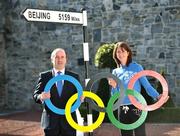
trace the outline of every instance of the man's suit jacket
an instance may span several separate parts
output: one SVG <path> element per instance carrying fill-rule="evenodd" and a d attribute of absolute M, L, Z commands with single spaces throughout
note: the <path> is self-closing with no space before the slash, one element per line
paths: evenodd
<path fill-rule="evenodd" d="M 40 94 L 43 92 L 46 85 L 48 81 L 54 77 L 54 73 L 53 70 L 51 70 L 44 72 L 40 73 L 40 76 L 34 92 L 33 97 L 36 103 L 44 104 L 43 105 L 43 111 L 41 119 L 41 125 L 44 129 L 48 127 L 53 127 L 53 125 L 56 125 L 56 120 L 58 120 L 61 116 L 66 117 L 63 115 L 57 115 L 57 114 L 52 112 L 46 105 L 46 104 L 42 102 L 39 98 L 40 98 Z M 71 82 L 64 80 L 64 82 L 61 96 L 59 96 L 56 85 L 56 83 L 51 87 L 50 91 L 51 97 L 50 99 L 53 104 L 58 108 L 65 109 L 65 106 L 70 97 L 74 94 L 77 93 L 77 90 L 75 86 Z M 79 80 L 79 78 L 78 74 L 75 73 L 70 71 L 65 70 L 65 74 L 68 75 L 69 75 Z M 76 118 L 75 111 L 74 113 L 73 111 L 72 116 L 76 122 L 77 119 Z"/>

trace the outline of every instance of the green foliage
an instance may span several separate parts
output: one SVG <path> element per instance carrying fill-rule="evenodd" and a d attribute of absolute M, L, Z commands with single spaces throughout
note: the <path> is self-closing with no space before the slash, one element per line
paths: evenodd
<path fill-rule="evenodd" d="M 116 45 L 112 43 L 110 44 L 102 44 L 97 51 L 95 55 L 95 66 L 97 66 L 99 68 L 109 68 L 111 69 L 116 67 L 116 64 L 114 60 L 113 59 L 113 53 L 114 45 Z M 110 90 L 107 79 L 101 79 L 99 83 L 97 92 L 96 94 L 101 98 L 105 105 L 106 107 L 108 102 L 109 101 L 110 95 Z M 98 116 L 98 112 L 94 111 L 93 112 L 93 120 L 96 120 Z M 109 120 L 106 114 L 104 121 L 105 122 L 109 122 Z"/>
<path fill-rule="evenodd" d="M 154 122 L 161 123 L 180 123 L 180 108 L 170 107 L 164 107 L 166 108 L 161 108 L 154 111 L 152 111 L 148 113 L 147 122 L 152 122 L 156 123 Z"/>
<path fill-rule="evenodd" d="M 96 53 L 95 58 L 95 66 L 97 66 L 99 68 L 115 68 L 116 66 L 116 64 L 114 60 L 113 59 L 113 53 L 114 45 L 116 44 L 112 43 L 110 44 L 102 44 Z"/>

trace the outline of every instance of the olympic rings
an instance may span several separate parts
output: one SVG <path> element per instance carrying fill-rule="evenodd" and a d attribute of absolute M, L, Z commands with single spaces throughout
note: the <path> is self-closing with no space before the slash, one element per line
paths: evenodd
<path fill-rule="evenodd" d="M 129 130 L 134 129 L 140 126 L 145 120 L 147 116 L 147 111 L 142 111 L 140 118 L 135 122 L 130 124 L 124 124 L 119 122 L 115 117 L 112 111 L 112 106 L 113 104 L 119 96 L 119 93 L 115 93 L 110 99 L 108 103 L 107 110 L 108 116 L 110 120 L 117 128 L 125 130 Z M 132 95 L 138 98 L 138 100 L 139 100 L 144 104 L 146 104 L 146 102 L 142 95 L 136 91 L 128 89 L 126 91 L 127 95 Z"/>
<path fill-rule="evenodd" d="M 82 96 L 83 92 L 82 86 L 80 84 L 74 77 L 67 75 L 59 75 L 55 77 L 54 77 L 50 80 L 48 82 L 45 87 L 44 92 L 48 92 L 50 90 L 54 83 L 55 83 L 60 80 L 66 80 L 74 84 L 78 92 L 78 98 L 77 100 L 72 107 L 71 112 L 73 112 L 79 107 L 81 103 L 80 98 Z M 65 110 L 63 109 L 58 108 L 52 104 L 51 100 L 50 99 L 46 99 L 45 102 L 49 109 L 55 113 L 60 115 L 64 115 L 65 114 Z"/>
<path fill-rule="evenodd" d="M 88 83 L 87 82 L 86 90 L 93 91 L 95 93 L 97 93 L 92 90 L 92 87 L 95 81 L 97 81 L 103 78 L 109 78 L 107 77 L 113 78 L 116 82 L 118 86 L 119 88 L 120 86 L 120 91 L 121 91 L 118 101 L 115 103 L 113 107 L 113 111 L 119 108 L 121 103 L 122 103 L 123 99 L 121 98 L 123 98 L 125 94 L 124 93 L 124 88 L 122 83 L 119 78 L 118 78 L 114 75 L 110 73 L 105 72 L 101 72 L 103 73 L 100 73 L 92 77 Z M 104 112 L 107 110 L 104 108 L 98 107 L 97 104 L 94 103 L 94 101 L 87 99 L 87 101 L 92 109 L 96 110 L 97 111 Z"/>
<path fill-rule="evenodd" d="M 82 87 L 78 81 L 74 78 L 72 76 L 66 75 L 60 75 L 55 77 L 48 81 L 48 82 L 45 87 L 44 92 L 48 92 L 51 88 L 53 84 L 60 80 L 66 80 L 74 84 L 78 92 L 72 96 L 71 97 L 68 101 L 65 107 L 65 109 L 60 109 L 56 107 L 51 103 L 50 99 L 46 99 L 45 102 L 49 109 L 55 113 L 61 115 L 65 115 L 68 122 L 71 126 L 77 130 L 84 132 L 93 131 L 91 130 L 95 129 L 102 123 L 105 116 L 106 111 L 110 120 L 116 127 L 121 129 L 128 130 L 134 129 L 138 127 L 144 122 L 146 117 L 147 117 L 147 112 L 159 108 L 164 102 L 165 104 L 165 100 L 168 96 L 168 87 L 167 83 L 163 77 L 159 74 L 156 72 L 148 70 L 144 70 L 134 75 L 130 81 L 129 80 L 128 88 L 125 93 L 123 86 L 120 80 L 115 76 L 109 73 L 101 73 L 94 76 L 88 83 L 86 88 L 88 91 L 83 91 Z M 147 105 L 145 100 L 140 93 L 139 93 L 132 89 L 137 79 L 145 75 L 147 75 L 155 77 L 159 80 L 162 85 L 163 89 L 163 91 L 162 96 L 158 102 L 152 105 L 148 106 L 145 105 Z M 81 126 L 76 123 L 73 119 L 71 115 L 71 112 L 73 112 L 79 107 L 81 103 L 80 98 L 82 95 L 86 97 L 88 97 L 94 99 L 97 104 L 97 106 L 92 100 L 87 102 L 91 103 L 90 104 L 91 108 L 92 108 L 100 112 L 97 121 L 92 124 L 88 126 Z M 116 92 L 110 99 L 108 103 L 107 108 L 104 108 L 104 104 L 100 98 L 94 93 L 92 92 L 87 92 L 92 90 L 91 89 L 92 85 L 93 86 L 94 82 L 102 78 L 108 78 L 106 77 L 110 77 L 114 79 L 117 83 L 120 88 L 120 93 Z M 124 124 L 119 122 L 114 116 L 112 111 L 119 108 L 119 107 L 122 102 L 124 95 L 127 95 L 134 106 L 143 111 L 139 119 L 135 122 L 131 124 Z M 113 106 L 113 104 L 118 98 L 118 100 Z M 140 103 L 135 99 L 137 98 L 140 102 Z M 77 99 L 75 103 L 73 102 Z"/>
<path fill-rule="evenodd" d="M 165 79 L 158 73 L 154 71 L 148 70 L 144 70 L 142 71 L 141 71 L 134 75 L 129 82 L 128 87 L 128 89 L 133 89 L 134 83 L 135 85 L 136 80 L 145 75 L 152 76 L 158 79 L 160 82 L 162 86 L 163 90 L 162 96 L 159 100 L 159 101 L 154 104 L 148 106 L 144 105 L 143 105 L 136 100 L 133 96 L 128 95 L 129 98 L 132 104 L 139 109 L 147 111 L 152 111 L 157 109 L 162 106 L 165 102 L 167 97 L 168 97 L 168 85 Z"/>
<path fill-rule="evenodd" d="M 65 113 L 66 113 L 65 115 L 67 120 L 71 127 L 73 127 L 75 129 L 80 131 L 85 132 L 91 131 L 95 129 L 103 122 L 105 115 L 105 113 L 101 112 L 100 113 L 98 118 L 96 122 L 88 126 L 81 126 L 76 123 L 73 119 L 70 112 L 71 106 L 73 103 L 77 98 L 77 93 L 73 95 L 68 101 L 65 108 Z M 99 106 L 103 108 L 104 106 L 104 104 L 100 98 L 95 94 L 91 92 L 85 91 L 83 91 L 83 96 L 88 97 L 93 99 L 97 102 L 98 106 Z"/>

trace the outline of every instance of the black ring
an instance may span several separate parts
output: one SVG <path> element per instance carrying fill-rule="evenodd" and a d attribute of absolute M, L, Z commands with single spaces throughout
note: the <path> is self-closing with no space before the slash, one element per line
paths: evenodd
<path fill-rule="evenodd" d="M 119 88 L 120 86 L 120 92 L 121 90 L 120 96 L 118 100 L 114 105 L 113 107 L 113 111 L 119 108 L 123 100 L 123 98 L 125 94 L 123 85 L 119 78 L 118 78 L 114 75 L 108 72 L 102 72 L 98 74 L 97 74 L 91 78 L 87 84 L 86 89 L 88 91 L 93 91 L 91 92 L 96 93 L 95 91 L 91 90 L 92 87 L 95 81 L 100 80 L 100 79 L 109 77 L 114 79 L 118 85 Z M 106 108 L 99 107 L 93 100 L 87 99 L 87 103 L 88 102 L 90 107 L 95 110 L 101 112 L 106 112 Z"/>

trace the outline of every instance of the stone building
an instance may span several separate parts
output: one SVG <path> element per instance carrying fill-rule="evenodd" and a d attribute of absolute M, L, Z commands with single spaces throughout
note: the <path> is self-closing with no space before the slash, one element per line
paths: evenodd
<path fill-rule="evenodd" d="M 56 23 L 32 22 L 28 22 L 21 16 L 21 12 L 26 8 L 31 8 L 78 12 L 84 7 L 87 11 L 88 16 L 87 37 L 90 48 L 90 56 L 91 60 L 89 64 L 89 75 L 92 76 L 100 71 L 94 66 L 94 55 L 101 44 L 106 43 L 111 43 L 124 40 L 130 43 L 135 54 L 134 59 L 145 67 L 145 69 L 150 69 L 159 72 L 164 71 L 174 103 L 178 106 L 180 105 L 180 30 L 180 0 L 1 0 L 0 3 L 0 65 L 0 109 L 30 109 L 35 105 L 32 99 L 32 93 L 38 77 L 38 73 L 51 68 L 50 58 L 50 54 L 53 49 L 59 47 L 65 48 L 68 51 L 69 57 L 68 67 L 79 73 L 83 82 L 85 73 L 85 69 L 83 63 L 83 54 L 82 50 L 83 36 L 82 26 Z"/>

